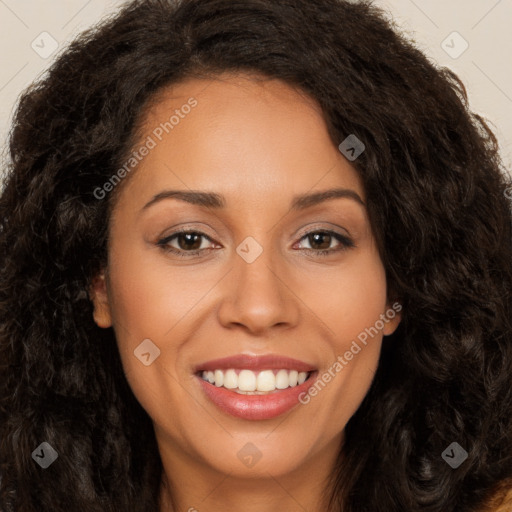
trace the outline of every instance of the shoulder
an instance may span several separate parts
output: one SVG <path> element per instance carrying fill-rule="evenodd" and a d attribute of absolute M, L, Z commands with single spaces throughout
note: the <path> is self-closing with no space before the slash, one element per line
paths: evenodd
<path fill-rule="evenodd" d="M 486 505 L 480 512 L 512 512 L 512 479 L 507 479 L 497 485 L 492 496 L 490 500 Z"/>

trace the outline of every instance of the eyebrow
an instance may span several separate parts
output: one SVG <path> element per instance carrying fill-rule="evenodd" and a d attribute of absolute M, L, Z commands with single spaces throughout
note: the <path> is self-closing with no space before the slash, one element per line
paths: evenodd
<path fill-rule="evenodd" d="M 195 205 L 216 209 L 220 209 L 226 207 L 226 201 L 225 197 L 219 194 L 210 192 L 175 190 L 167 190 L 157 194 L 142 208 L 144 210 L 157 203 L 170 198 L 186 202 Z M 366 206 L 360 196 L 352 189 L 335 188 L 317 192 L 304 194 L 296 196 L 292 199 L 291 206 L 291 211 L 300 211 L 319 204 L 331 199 L 344 198 L 352 199 L 364 207 Z"/>

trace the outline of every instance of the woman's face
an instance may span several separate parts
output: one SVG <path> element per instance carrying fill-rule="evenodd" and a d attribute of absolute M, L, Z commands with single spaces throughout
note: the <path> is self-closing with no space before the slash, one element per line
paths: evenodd
<path fill-rule="evenodd" d="M 318 106 L 278 80 L 256 81 L 248 77 L 224 75 L 214 80 L 192 80 L 170 87 L 144 118 L 145 133 L 136 149 L 141 160 L 121 190 L 111 218 L 108 269 L 94 284 L 95 321 L 102 327 L 114 326 L 125 374 L 134 393 L 153 421 L 159 447 L 168 471 L 186 465 L 233 475 L 282 475 L 311 469 L 316 461 L 332 461 L 343 439 L 343 429 L 367 393 L 376 369 L 383 335 L 391 334 L 399 323 L 399 315 L 388 316 L 391 304 L 387 303 L 385 272 L 369 225 L 362 182 L 353 168 L 331 140 Z M 176 234 L 178 230 L 191 231 L 189 235 Z"/>

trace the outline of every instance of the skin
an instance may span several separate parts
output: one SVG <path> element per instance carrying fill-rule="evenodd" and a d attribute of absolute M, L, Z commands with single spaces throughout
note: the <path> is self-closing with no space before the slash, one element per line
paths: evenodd
<path fill-rule="evenodd" d="M 392 306 L 387 297 L 385 274 L 364 205 L 349 197 L 334 198 L 296 212 L 289 209 L 293 196 L 336 188 L 351 189 L 365 202 L 364 189 L 356 171 L 329 137 L 322 114 L 315 102 L 278 80 L 258 80 L 255 75 L 222 75 L 210 80 L 191 79 L 166 89 L 144 117 L 142 142 L 192 96 L 199 102 L 140 163 L 121 188 L 110 222 L 109 260 L 106 270 L 95 279 L 92 291 L 95 323 L 104 328 L 114 326 L 125 374 L 134 393 L 152 419 L 164 468 L 160 511 L 325 511 L 325 482 L 334 469 L 336 456 L 343 442 L 344 427 L 367 393 L 376 369 L 383 336 L 393 333 L 401 319 L 399 313 L 306 405 L 298 404 L 291 411 L 271 420 L 245 421 L 222 412 L 206 397 L 193 373 L 197 363 L 241 353 L 284 355 L 310 363 L 322 373 L 330 368 L 364 329 L 370 327 Z M 167 190 L 206 191 L 224 195 L 224 208 L 208 208 L 168 197 L 144 208 L 157 194 Z M 185 253 L 200 246 L 204 253 L 181 258 L 159 246 L 157 242 L 180 227 L 206 234 L 189 242 L 177 236 L 169 244 Z M 133 354 L 138 345 L 148 337 L 160 349 L 160 356 L 147 367 Z M 235 250 L 248 237 L 253 237 L 264 250 L 254 262 L 248 264 Z M 262 458 L 250 469 L 236 455 L 246 443 L 254 444 Z M 351 239 L 356 246 L 346 247 L 334 237 L 317 240 L 304 235 L 332 230 Z M 324 256 L 317 254 L 322 248 L 343 249 Z M 172 490 L 175 506 L 171 505 L 168 490 Z"/>

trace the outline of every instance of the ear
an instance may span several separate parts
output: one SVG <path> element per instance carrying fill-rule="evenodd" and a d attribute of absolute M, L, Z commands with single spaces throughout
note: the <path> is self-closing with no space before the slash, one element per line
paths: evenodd
<path fill-rule="evenodd" d="M 95 323 L 102 328 L 107 328 L 112 326 L 112 320 L 109 300 L 107 291 L 107 287 L 105 273 L 103 270 L 102 272 L 93 278 L 90 290 L 90 297 L 94 307 L 93 316 Z"/>
<path fill-rule="evenodd" d="M 384 327 L 383 332 L 384 336 L 388 336 L 394 333 L 401 321 L 402 317 L 401 312 L 403 308 L 399 301 L 394 301 L 393 303 L 389 302 L 387 304 L 387 308 L 384 314 L 387 320 L 384 323 Z"/>

